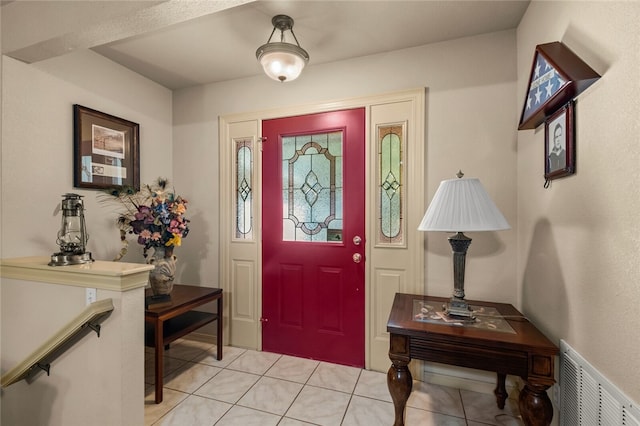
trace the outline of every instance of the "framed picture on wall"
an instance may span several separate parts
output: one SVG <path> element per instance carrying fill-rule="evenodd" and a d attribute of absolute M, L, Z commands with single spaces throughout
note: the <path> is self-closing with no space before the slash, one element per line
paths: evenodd
<path fill-rule="evenodd" d="M 574 123 L 574 101 L 570 101 L 549 117 L 545 122 L 545 179 L 548 181 L 575 173 L 575 146 Z"/>
<path fill-rule="evenodd" d="M 74 108 L 74 187 L 81 188 L 106 189 L 117 187 L 132 187 L 139 191 L 140 185 L 139 148 L 139 124 L 76 104 Z"/>

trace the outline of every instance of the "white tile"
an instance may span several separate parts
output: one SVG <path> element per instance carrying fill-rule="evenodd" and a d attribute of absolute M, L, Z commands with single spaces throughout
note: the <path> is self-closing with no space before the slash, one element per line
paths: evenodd
<path fill-rule="evenodd" d="M 186 339 L 179 339 L 170 344 L 170 348 L 165 351 L 165 355 L 172 358 L 181 359 L 187 361 L 193 360 L 194 358 L 213 346 L 213 343 L 207 343 L 199 341 Z"/>
<path fill-rule="evenodd" d="M 392 403 L 358 396 L 354 395 L 351 399 L 344 420 L 341 425 L 344 426 L 388 426 L 394 424 L 394 407 Z"/>
<path fill-rule="evenodd" d="M 310 426 L 308 425 L 314 426 L 312 425 L 314 424 L 301 421 L 294 419 L 284 417 L 278 424 L 278 426 Z"/>
<path fill-rule="evenodd" d="M 159 404 L 155 404 L 155 393 L 152 385 L 150 393 L 147 387 L 147 393 L 145 396 L 145 402 L 144 413 L 145 425 L 151 425 L 157 421 L 160 418 L 179 404 L 190 395 L 188 394 L 168 389 L 163 389 L 163 401 Z"/>
<path fill-rule="evenodd" d="M 219 373 L 223 369 L 203 364 L 189 362 L 186 363 L 169 375 L 164 380 L 164 387 L 188 393 L 192 393 L 214 376 Z"/>
<path fill-rule="evenodd" d="M 152 385 L 145 387 L 145 425 L 202 425 L 230 426 L 234 425 L 251 426 L 361 426 L 389 425 L 393 423 L 394 411 L 384 373 L 276 354 L 224 346 L 223 361 L 216 361 L 216 346 L 193 342 L 178 341 L 172 348 L 174 357 L 165 356 L 164 401 L 160 404 L 153 403 L 155 393 Z M 494 395 L 456 389 L 416 381 L 405 412 L 405 426 L 522 426 L 516 399 L 508 399 L 505 410 L 497 409 Z M 145 382 L 153 383 L 154 366 L 153 352 L 145 351 Z M 190 363 L 182 358 L 189 358 L 196 354 Z"/>
<path fill-rule="evenodd" d="M 239 405 L 279 415 L 283 415 L 291 405 L 294 400 L 301 390 L 303 386 L 302 384 L 283 380 L 266 377 L 262 377 L 237 403 Z"/>
<path fill-rule="evenodd" d="M 497 408 L 496 400 L 494 395 L 464 390 L 460 390 L 466 414 L 468 420 L 494 425 L 498 425 L 519 426 L 524 424 L 519 416 L 518 403 L 515 399 L 507 398 L 504 410 Z"/>
<path fill-rule="evenodd" d="M 464 418 L 455 417 L 423 410 L 407 407 L 405 414 L 405 426 L 468 426 Z"/>
<path fill-rule="evenodd" d="M 184 360 L 167 357 L 165 356 L 163 359 L 163 376 L 166 377 L 186 363 Z M 145 363 L 145 383 L 150 384 L 155 384 L 155 357 L 153 357 Z"/>
<path fill-rule="evenodd" d="M 355 389 L 354 394 L 383 401 L 392 402 L 392 399 L 387 386 L 387 374 L 368 370 L 362 370 Z"/>
<path fill-rule="evenodd" d="M 309 385 L 321 387 L 328 389 L 351 393 L 354 389 L 361 371 L 361 369 L 353 367 L 339 365 L 321 362 L 312 375 L 308 382 Z"/>
<path fill-rule="evenodd" d="M 495 426 L 520 426 L 524 425 L 523 421 L 519 418 L 516 418 L 510 415 L 506 414 L 505 414 L 495 416 L 495 421 L 489 424 Z M 466 426 L 487 426 L 488 424 L 483 422 L 468 421 Z M 557 423 L 551 423 L 556 425 Z"/>
<path fill-rule="evenodd" d="M 309 386 L 305 386 L 300 393 L 286 414 L 287 417 L 323 426 L 339 426 L 342 419 L 346 411 L 351 395 L 346 393 Z"/>
<path fill-rule="evenodd" d="M 246 349 L 239 348 L 226 346 L 223 347 L 223 355 L 222 360 L 217 360 L 217 346 L 214 345 L 200 354 L 195 357 L 192 361 L 201 363 L 217 367 L 223 368 L 227 366 L 232 362 L 239 356 L 245 352 L 246 352 Z"/>
<path fill-rule="evenodd" d="M 312 360 L 283 355 L 265 374 L 266 376 L 302 383 L 306 383 L 319 364 L 319 361 Z"/>
<path fill-rule="evenodd" d="M 236 405 L 229 410 L 215 426 L 276 426 L 280 420 L 280 416 L 251 409 L 245 407 L 241 407 Z"/>
<path fill-rule="evenodd" d="M 465 415 L 459 389 L 443 386 L 417 381 L 413 381 L 413 389 L 406 406 L 463 418 Z"/>
<path fill-rule="evenodd" d="M 195 394 L 206 397 L 230 403 L 236 403 L 260 378 L 260 376 L 252 374 L 229 370 L 223 370 L 198 389 Z"/>
<path fill-rule="evenodd" d="M 247 350 L 228 365 L 229 369 L 261 375 L 265 373 L 282 355 L 266 352 L 260 352 L 252 350 Z"/>
<path fill-rule="evenodd" d="M 158 425 L 167 426 L 180 426 L 184 425 L 195 426 L 208 426 L 212 425 L 222 417 L 233 405 L 219 401 L 212 400 L 207 398 L 191 395 L 158 421 L 154 426 Z"/>

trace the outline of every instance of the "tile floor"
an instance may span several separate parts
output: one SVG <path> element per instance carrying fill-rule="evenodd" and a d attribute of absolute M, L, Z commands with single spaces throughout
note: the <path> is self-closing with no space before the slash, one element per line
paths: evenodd
<path fill-rule="evenodd" d="M 216 346 L 194 340 L 183 339 L 173 342 L 165 357 L 164 401 L 160 404 L 154 404 L 154 362 L 152 349 L 147 348 L 145 363 L 145 425 L 276 426 L 298 426 L 319 425 L 323 426 L 392 425 L 394 420 L 394 409 L 386 386 L 386 374 L 322 362 L 276 354 L 229 347 L 224 348 L 222 361 L 215 360 Z M 515 400 L 509 398 L 505 410 L 498 410 L 493 395 L 446 387 L 415 381 L 405 415 L 405 425 L 410 426 L 445 426 L 522 425 Z"/>

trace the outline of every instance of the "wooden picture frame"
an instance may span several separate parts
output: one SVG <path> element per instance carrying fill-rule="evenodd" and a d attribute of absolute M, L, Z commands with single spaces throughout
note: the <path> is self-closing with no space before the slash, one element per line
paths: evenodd
<path fill-rule="evenodd" d="M 139 145 L 139 124 L 76 104 L 73 106 L 74 116 L 74 187 L 80 188 L 101 189 L 132 187 L 136 190 L 140 190 Z"/>
<path fill-rule="evenodd" d="M 570 101 L 549 117 L 545 122 L 545 178 L 547 182 L 551 180 L 566 176 L 575 173 L 575 164 L 574 101 Z"/>

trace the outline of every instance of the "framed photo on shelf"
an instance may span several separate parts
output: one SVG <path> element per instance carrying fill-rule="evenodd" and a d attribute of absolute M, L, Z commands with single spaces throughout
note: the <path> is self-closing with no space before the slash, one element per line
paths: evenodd
<path fill-rule="evenodd" d="M 139 191 L 140 185 L 139 148 L 139 124 L 76 104 L 74 108 L 74 187 L 81 188 L 106 189 L 117 187 L 132 187 Z"/>
<path fill-rule="evenodd" d="M 574 123 L 574 101 L 570 101 L 549 117 L 545 122 L 545 179 L 548 181 L 575 173 L 575 146 Z"/>

